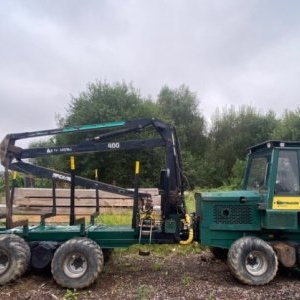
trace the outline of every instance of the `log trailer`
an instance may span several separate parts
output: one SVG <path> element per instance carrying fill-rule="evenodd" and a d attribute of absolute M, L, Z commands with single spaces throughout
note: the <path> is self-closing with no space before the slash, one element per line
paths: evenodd
<path fill-rule="evenodd" d="M 184 198 L 183 178 L 179 145 L 175 128 L 157 119 L 143 119 L 124 122 L 114 122 L 58 129 L 10 134 L 5 137 L 1 144 L 1 162 L 5 169 L 5 185 L 6 213 L 0 216 L 5 219 L 5 225 L 0 230 L 0 284 L 4 284 L 17 278 L 25 272 L 29 264 L 38 269 L 51 265 L 51 270 L 54 278 L 59 285 L 70 288 L 84 288 L 94 282 L 103 268 L 103 255 L 107 257 L 113 248 L 122 247 L 127 247 L 134 244 L 157 243 L 172 243 L 177 242 L 188 243 L 193 240 L 193 232 L 190 228 L 190 219 L 186 212 Z M 83 153 L 146 149 L 162 146 L 165 150 L 165 159 L 166 167 L 161 170 L 160 177 L 161 212 L 159 221 L 154 217 L 151 195 L 139 192 L 139 162 L 136 162 L 134 184 L 134 190 L 127 189 L 76 175 L 74 155 Z M 9 170 L 52 180 L 53 184 L 52 194 L 53 204 L 51 212 L 41 215 L 39 226 L 28 226 L 28 220 L 13 222 L 13 210 L 14 184 L 10 188 L 9 179 Z M 127 196 L 133 198 L 133 208 L 132 225 L 127 227 L 121 226 L 109 226 L 101 224 L 95 224 L 95 219 L 100 213 L 99 200 L 99 191 L 105 191 Z M 93 133 L 94 135 L 74 145 L 67 145 L 24 149 L 17 146 L 16 142 L 22 139 L 72 133 Z M 56 184 L 58 180 L 70 184 L 70 213 L 69 226 L 47 225 L 47 219 L 56 215 Z M 75 186 L 95 189 L 96 193 L 95 211 L 90 217 L 90 221 L 87 226 L 85 218 L 76 218 L 75 195 Z M 32 164 L 26 160 L 49 155 L 70 155 L 70 174 Z M 149 129 L 155 132 L 158 138 L 142 138 L 141 133 Z M 126 140 L 128 134 L 136 133 L 140 139 Z M 96 131 L 101 132 L 95 136 Z"/>
<path fill-rule="evenodd" d="M 116 122 L 6 135 L 1 144 L 1 162 L 5 169 L 5 183 L 6 213 L 0 216 L 5 219 L 5 226 L 0 227 L 0 284 L 5 284 L 21 276 L 30 264 L 35 268 L 43 268 L 50 265 L 54 279 L 59 285 L 69 288 L 83 288 L 92 284 L 103 269 L 103 255 L 108 255 L 113 248 L 126 247 L 134 244 L 157 243 L 189 243 L 194 240 L 209 247 L 216 258 L 226 258 L 230 271 L 240 282 L 251 285 L 262 285 L 271 281 L 276 275 L 279 263 L 286 267 L 294 267 L 300 264 L 300 181 L 299 177 L 300 151 L 300 142 L 276 141 L 268 141 L 250 148 L 241 191 L 195 193 L 196 210 L 191 217 L 187 215 L 184 200 L 184 186 L 179 144 L 175 128 L 157 119 L 143 119 L 124 122 Z M 166 165 L 160 174 L 161 214 L 159 221 L 154 217 L 151 195 L 138 192 L 139 171 L 139 164 L 136 165 L 134 191 L 82 177 L 76 175 L 74 159 L 73 155 L 82 153 L 142 149 L 148 149 L 155 147 L 165 147 Z M 17 222 L 13 222 L 13 207 L 14 185 L 9 185 L 9 170 L 16 171 L 53 180 L 53 207 L 50 212 L 41 216 L 40 225 L 30 226 L 26 220 Z M 133 197 L 133 214 L 131 226 L 109 226 L 102 224 L 95 224 L 95 217 L 100 214 L 98 192 L 103 190 Z M 73 145 L 27 149 L 16 146 L 16 140 L 60 134 L 83 133 L 94 133 L 101 130 L 100 134 Z M 55 189 L 57 180 L 70 183 L 70 215 L 69 226 L 47 224 L 47 219 L 56 214 L 56 198 Z M 74 200 L 75 196 L 75 186 L 96 189 L 95 213 L 91 215 L 89 225 L 84 218 L 76 219 Z M 27 163 L 26 159 L 61 154 L 71 156 L 70 174 Z M 138 134 L 149 128 L 154 129 L 159 138 L 142 138 L 135 140 L 123 140 L 118 137 L 134 132 Z"/>

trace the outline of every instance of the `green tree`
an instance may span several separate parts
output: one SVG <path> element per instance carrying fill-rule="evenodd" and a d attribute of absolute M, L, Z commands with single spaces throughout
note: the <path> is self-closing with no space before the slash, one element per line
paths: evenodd
<path fill-rule="evenodd" d="M 87 91 L 80 94 L 77 98 L 73 98 L 70 105 L 64 122 L 64 126 L 73 125 L 77 124 L 77 125 L 106 122 L 110 121 L 135 119 L 136 118 L 144 118 L 157 117 L 158 113 L 156 106 L 151 100 L 142 98 L 138 90 L 134 89 L 132 85 L 128 85 L 124 83 L 118 83 L 112 84 L 97 82 L 89 85 Z"/>
<path fill-rule="evenodd" d="M 164 117 L 167 121 L 175 125 L 178 137 L 180 142 L 183 161 L 184 172 L 188 180 L 190 187 L 199 186 L 203 186 L 203 162 L 201 158 L 204 156 L 207 141 L 206 132 L 206 125 L 204 117 L 201 114 L 199 108 L 199 101 L 196 94 L 190 91 L 188 87 L 182 84 L 179 88 L 171 89 L 166 86 L 162 88 L 158 96 L 158 101 L 157 99 L 158 106 Z"/>
<path fill-rule="evenodd" d="M 205 118 L 200 114 L 199 107 L 199 101 L 196 94 L 190 91 L 188 87 L 182 84 L 178 89 L 171 89 L 166 86 L 162 88 L 158 96 L 158 105 L 162 113 L 164 118 L 168 120 L 176 126 L 177 133 L 180 138 L 180 143 L 184 151 L 189 151 L 193 155 L 204 154 L 206 142 L 205 127 Z"/>
<path fill-rule="evenodd" d="M 176 126 L 181 143 L 183 156 L 186 157 L 184 166 L 194 186 L 199 180 L 195 166 L 192 162 L 198 159 L 203 154 L 205 142 L 204 128 L 205 124 L 204 119 L 198 111 L 198 101 L 196 95 L 184 86 L 172 90 L 167 87 L 163 87 L 156 102 L 149 99 L 144 99 L 136 89 L 124 83 L 110 84 L 98 82 L 89 85 L 86 91 L 73 98 L 68 109 L 65 117 L 59 120 L 60 126 L 72 126 L 121 120 L 129 120 L 141 118 L 159 118 Z M 134 163 L 136 159 L 141 161 L 141 176 L 143 185 L 158 185 L 160 168 L 164 165 L 164 149 L 148 149 L 150 150 L 110 153 L 95 153 L 77 156 L 77 172 L 81 175 L 92 179 L 95 167 L 100 170 L 100 179 L 105 182 L 128 186 L 132 185 Z M 50 158 L 46 157 L 38 160 L 40 164 L 67 171 L 69 167 L 68 157 L 56 157 Z M 77 143 L 82 140 L 82 134 L 59 135 L 43 144 L 46 145 L 60 145 Z M 154 131 L 140 133 L 143 138 L 158 136 Z M 137 139 L 137 134 L 130 134 L 120 138 Z M 92 133 L 85 136 L 92 137 Z"/>
<path fill-rule="evenodd" d="M 287 110 L 284 113 L 281 119 L 278 123 L 276 128 L 272 136 L 275 139 L 298 141 L 300 140 L 300 108 L 297 108 L 295 111 Z"/>
<path fill-rule="evenodd" d="M 139 92 L 130 85 L 123 83 L 108 84 L 106 83 L 97 82 L 89 85 L 86 91 L 73 98 L 68 109 L 65 117 L 60 119 L 59 124 L 63 127 L 106 122 L 144 118 L 158 117 L 160 114 L 155 103 L 149 99 L 145 99 L 140 96 Z M 134 166 L 135 160 L 141 160 L 141 172 L 142 184 L 147 185 L 158 181 L 159 177 L 160 167 L 163 163 L 163 153 L 158 149 L 152 149 L 150 150 L 108 153 L 95 153 L 76 156 L 76 172 L 82 176 L 93 178 L 95 169 L 99 169 L 100 177 L 101 181 L 127 186 L 132 186 L 132 182 L 134 175 Z M 90 134 L 81 134 L 59 135 L 46 142 L 41 142 L 45 145 L 58 145 L 75 144 L 96 134 L 88 133 Z M 66 156 L 57 156 L 52 158 L 46 157 L 38 159 L 39 164 L 61 170 L 68 171 L 69 167 L 69 158 Z M 142 135 L 147 138 L 156 134 L 153 132 L 147 132 Z M 138 139 L 138 134 L 129 134 L 126 138 Z"/>
<path fill-rule="evenodd" d="M 255 108 L 248 106 L 242 106 L 237 109 L 231 106 L 229 109 L 217 110 L 212 119 L 212 124 L 209 136 L 209 145 L 208 150 L 206 153 L 205 159 L 210 165 L 210 170 L 209 175 L 212 176 L 212 180 L 208 179 L 211 185 L 216 186 L 228 183 L 231 176 L 233 167 L 237 159 L 242 160 L 245 158 L 247 148 L 253 145 L 264 141 L 270 139 L 277 124 L 277 120 L 274 113 L 271 111 L 266 114 L 259 113 Z M 211 174 L 212 169 L 215 173 Z"/>
<path fill-rule="evenodd" d="M 229 184 L 234 188 L 239 188 L 241 185 L 243 176 L 245 171 L 246 161 L 247 160 L 243 160 L 237 159 L 234 164 L 231 171 L 231 176 L 229 180 Z"/>

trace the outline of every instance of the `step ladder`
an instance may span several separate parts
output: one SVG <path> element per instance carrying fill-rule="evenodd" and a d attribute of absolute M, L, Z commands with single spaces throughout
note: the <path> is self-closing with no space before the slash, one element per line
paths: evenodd
<path fill-rule="evenodd" d="M 141 244 L 142 237 L 146 237 L 145 236 L 149 237 L 149 244 L 151 244 L 152 240 L 153 226 L 154 228 L 155 223 L 155 219 L 150 217 L 146 217 L 148 218 L 142 218 L 139 223 L 139 244 Z"/>

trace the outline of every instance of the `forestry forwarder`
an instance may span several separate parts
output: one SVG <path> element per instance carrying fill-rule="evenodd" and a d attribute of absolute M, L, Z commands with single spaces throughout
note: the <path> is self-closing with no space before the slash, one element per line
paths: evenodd
<path fill-rule="evenodd" d="M 175 128 L 157 119 L 143 119 L 124 122 L 115 122 L 58 129 L 10 134 L 5 137 L 1 144 L 1 162 L 5 169 L 5 180 L 6 212 L 0 216 L 6 220 L 6 226 L 0 229 L 0 285 L 14 280 L 23 274 L 30 264 L 37 269 L 43 269 L 51 264 L 51 270 L 54 278 L 59 285 L 70 288 L 85 288 L 94 282 L 103 268 L 103 257 L 108 256 L 113 248 L 122 247 L 127 247 L 134 244 L 157 243 L 172 243 L 176 242 L 189 243 L 193 240 L 193 230 L 191 229 L 190 218 L 186 213 L 184 198 L 183 178 L 179 146 Z M 147 149 L 155 147 L 165 147 L 166 168 L 162 170 L 160 175 L 161 215 L 159 220 L 154 216 L 151 195 L 146 193 L 140 193 L 138 187 L 140 163 L 136 162 L 134 191 L 93 180 L 76 176 L 74 154 L 126 150 Z M 42 215 L 39 226 L 28 226 L 28 220 L 13 222 L 14 181 L 10 188 L 8 170 L 20 172 L 38 177 L 52 180 L 53 184 L 52 194 L 53 206 L 50 212 Z M 110 226 L 100 224 L 95 224 L 94 219 L 100 214 L 99 197 L 99 191 L 105 191 L 127 196 L 133 198 L 133 208 L 132 227 Z M 61 134 L 84 133 L 94 133 L 101 130 L 99 134 L 74 145 L 69 145 L 23 149 L 15 145 L 16 141 L 29 138 Z M 56 215 L 56 184 L 59 181 L 70 183 L 70 218 L 68 226 L 47 225 L 47 219 Z M 86 225 L 85 218 L 76 219 L 75 194 L 75 186 L 95 189 L 96 193 L 95 211 L 90 218 L 90 224 Z M 70 174 L 31 164 L 25 160 L 49 155 L 70 155 Z M 124 140 L 127 134 L 139 134 L 149 129 L 155 132 L 158 138 Z M 118 140 L 122 135 L 124 139 Z"/>
<path fill-rule="evenodd" d="M 6 226 L 0 230 L 0 284 L 4 284 L 22 275 L 30 263 L 35 267 L 45 267 L 51 263 L 52 274 L 57 283 L 65 287 L 80 288 L 88 286 L 95 281 L 103 266 L 103 254 L 109 253 L 110 249 L 117 247 L 125 247 L 138 243 L 169 243 L 174 242 L 189 243 L 194 239 L 210 247 L 215 256 L 227 259 L 230 270 L 237 279 L 246 284 L 255 285 L 262 285 L 271 281 L 276 275 L 279 263 L 286 267 L 294 267 L 300 264 L 300 223 L 299 219 L 300 207 L 300 142 L 269 141 L 250 148 L 241 191 L 196 193 L 196 209 L 191 230 L 190 218 L 186 214 L 183 196 L 184 188 L 179 146 L 174 128 L 156 119 L 92 125 L 28 133 L 8 135 L 1 144 L 1 161 L 5 167 L 6 189 Z M 153 216 L 150 195 L 138 192 L 138 164 L 136 169 L 135 188 L 133 192 L 125 189 L 76 176 L 73 164 L 71 174 L 59 172 L 29 164 L 22 159 L 49 155 L 132 149 L 145 149 L 158 146 L 165 147 L 166 159 L 166 168 L 161 171 L 161 218 L 159 223 Z M 19 224 L 12 222 L 12 203 L 14 188 L 9 189 L 8 178 L 8 169 L 53 179 L 53 209 L 51 213 L 41 216 L 40 226 L 28 226 L 26 222 Z M 77 220 L 74 213 L 74 201 L 75 185 L 107 191 L 117 192 L 134 198 L 132 227 L 94 225 L 94 218 L 99 212 L 99 198 L 96 194 L 96 212 L 91 217 L 91 224 L 86 226 L 84 220 Z M 26 138 L 65 133 L 87 132 L 114 127 L 123 129 L 104 133 L 79 144 L 70 146 L 29 149 L 22 149 L 15 146 L 15 140 Z M 55 183 L 58 180 L 69 182 L 71 187 L 70 208 L 70 226 L 51 226 L 46 223 L 48 217 L 55 215 Z M 106 142 L 110 138 L 115 138 L 127 133 L 142 131 L 150 127 L 154 128 L 161 139 Z"/>

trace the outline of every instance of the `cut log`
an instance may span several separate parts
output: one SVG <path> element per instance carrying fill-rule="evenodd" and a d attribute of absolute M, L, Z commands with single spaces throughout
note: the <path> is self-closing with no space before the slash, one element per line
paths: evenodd
<path fill-rule="evenodd" d="M 34 220 L 43 214 L 52 212 L 52 206 L 53 202 L 52 195 L 52 189 L 30 188 L 15 188 L 14 207 L 13 209 L 14 217 L 27 215 L 30 221 L 32 221 L 31 215 Z M 128 213 L 132 212 L 133 200 L 132 198 L 125 196 L 107 192 L 99 191 L 99 195 L 100 211 L 103 213 Z M 92 189 L 75 189 L 75 212 L 76 216 L 88 216 L 95 212 L 96 208 L 96 191 Z M 56 215 L 64 215 L 69 217 L 70 213 L 70 189 L 56 189 Z M 141 192 L 150 194 L 156 211 L 160 209 L 160 204 L 161 198 L 158 192 L 158 189 L 152 188 L 144 188 L 139 190 Z M 5 213 L 6 209 L 5 205 L 1 204 L 0 213 Z M 53 218 L 59 219 L 58 216 Z"/>

